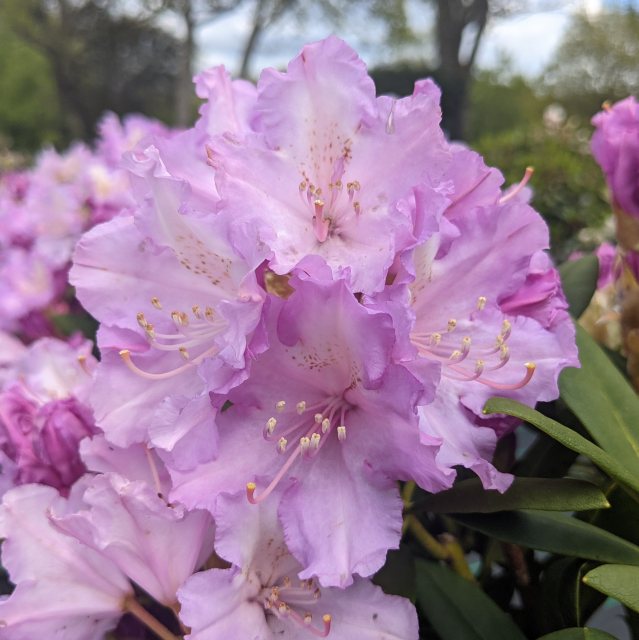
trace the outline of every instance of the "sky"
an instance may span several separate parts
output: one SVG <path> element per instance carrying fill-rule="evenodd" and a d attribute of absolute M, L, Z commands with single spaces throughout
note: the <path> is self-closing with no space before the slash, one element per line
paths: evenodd
<path fill-rule="evenodd" d="M 606 4 L 620 4 L 622 0 L 567 0 L 554 3 L 554 10 L 540 10 L 493 21 L 485 33 L 478 56 L 478 66 L 493 69 L 505 56 L 509 59 L 513 69 L 531 77 L 537 75 L 552 57 L 569 23 L 571 14 L 582 9 L 595 16 Z M 197 36 L 200 54 L 197 63 L 197 70 L 218 64 L 224 64 L 235 74 L 240 67 L 240 45 L 246 40 L 250 27 L 250 5 L 247 6 L 199 29 Z M 254 57 L 252 71 L 256 76 L 259 69 L 268 66 L 283 67 L 299 50 L 304 43 L 321 38 L 331 33 L 332 28 L 318 20 L 305 27 L 303 34 L 293 18 L 282 20 L 267 33 Z M 355 47 L 369 66 L 383 63 L 390 53 L 376 44 L 381 40 L 381 26 L 370 25 L 362 30 L 365 16 L 353 15 L 337 33 Z M 417 0 L 409 0 L 410 19 L 418 31 L 427 34 L 432 15 L 426 4 Z M 544 0 L 532 0 L 533 4 L 540 1 L 543 5 Z"/>

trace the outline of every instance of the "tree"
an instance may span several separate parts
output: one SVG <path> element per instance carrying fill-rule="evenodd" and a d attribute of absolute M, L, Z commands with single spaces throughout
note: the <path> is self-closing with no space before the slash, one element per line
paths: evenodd
<path fill-rule="evenodd" d="M 67 140 L 75 137 L 88 138 L 93 135 L 96 123 L 103 111 L 109 109 L 121 114 L 133 111 L 142 111 L 148 115 L 170 120 L 177 73 L 178 43 L 172 36 L 145 21 L 118 10 L 117 3 L 104 3 L 97 0 L 4 0 L 1 15 L 5 25 L 32 47 L 41 52 L 49 62 L 63 116 L 63 135 Z"/>
<path fill-rule="evenodd" d="M 579 115 L 588 119 L 601 108 L 601 104 L 606 100 L 615 101 L 631 94 L 639 95 L 639 14 L 636 8 L 630 6 L 624 10 L 604 12 L 594 16 L 583 14 L 576 15 L 561 44 L 554 60 L 545 71 L 542 79 L 545 83 L 551 96 L 562 103 L 569 113 Z"/>

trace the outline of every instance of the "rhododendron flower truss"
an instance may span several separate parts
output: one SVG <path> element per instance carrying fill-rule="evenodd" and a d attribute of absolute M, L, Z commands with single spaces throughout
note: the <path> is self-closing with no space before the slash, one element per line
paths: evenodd
<path fill-rule="evenodd" d="M 502 204 L 472 209 L 454 216 L 458 236 L 436 248 L 437 236 L 416 249 L 414 255 L 415 278 L 409 287 L 414 324 L 410 332 L 410 340 L 419 358 L 408 365 L 418 376 L 422 360 L 440 363 L 442 375 L 434 403 L 420 409 L 422 431 L 429 436 L 439 436 L 443 441 L 438 461 L 447 466 L 460 465 L 476 470 L 487 488 L 506 489 L 511 478 L 496 472 L 489 462 L 498 436 L 478 424 L 484 402 L 493 395 L 509 396 L 531 405 L 540 400 L 550 400 L 558 397 L 557 378 L 562 368 L 577 364 L 574 331 L 554 271 L 539 254 L 547 246 L 547 228 L 537 213 L 527 205 L 515 199 Z"/>
<path fill-rule="evenodd" d="M 387 549 L 398 545 L 401 526 L 401 505 L 395 480 L 415 480 L 427 490 L 437 491 L 451 484 L 453 472 L 441 470 L 435 462 L 439 439 L 420 441 L 415 406 L 424 399 L 433 398 L 434 380 L 425 380 L 422 385 L 408 370 L 390 361 L 396 337 L 389 314 L 370 312 L 353 297 L 346 280 L 310 280 L 295 276 L 288 282 L 295 292 L 286 300 L 273 299 L 268 319 L 270 348 L 255 361 L 249 379 L 227 395 L 234 406 L 218 415 L 219 459 L 187 473 L 173 472 L 174 497 L 191 507 L 205 506 L 214 510 L 217 494 L 237 490 L 248 481 L 248 499 L 254 503 L 281 499 L 279 513 L 285 528 L 288 546 L 304 567 L 302 578 L 318 576 L 322 584 L 346 586 L 352 582 L 352 573 L 369 576 L 383 564 Z M 286 489 L 281 498 L 271 493 L 281 484 Z"/>
<path fill-rule="evenodd" d="M 268 501 L 256 506 L 247 504 L 243 495 L 222 496 L 216 510 L 216 549 L 219 555 L 232 562 L 233 566 L 224 570 L 216 569 L 194 574 L 179 592 L 181 608 L 180 617 L 191 629 L 188 640 L 225 640 L 229 638 L 251 638 L 255 640 L 308 640 L 318 637 L 339 640 L 416 640 L 418 636 L 417 616 L 409 600 L 384 594 L 380 588 L 361 578 L 347 589 L 323 588 L 313 579 L 299 579 L 301 564 L 288 552 L 277 516 L 277 501 Z"/>
<path fill-rule="evenodd" d="M 435 180 L 444 172 L 449 156 L 440 126 L 439 92 L 429 80 L 417 83 L 413 96 L 399 100 L 375 96 L 375 87 L 361 60 L 344 42 L 333 37 L 308 46 L 289 65 L 286 74 L 267 69 L 259 79 L 251 131 L 241 135 L 226 134 L 210 141 L 210 153 L 223 209 L 240 218 L 248 211 L 258 211 L 272 230 L 272 237 L 266 240 L 275 254 L 269 266 L 278 273 L 286 273 L 308 254 L 320 254 L 335 271 L 344 266 L 351 269 L 353 290 L 370 293 L 383 287 L 387 270 L 400 247 L 396 246 L 399 232 L 408 222 L 394 205 L 422 180 Z"/>

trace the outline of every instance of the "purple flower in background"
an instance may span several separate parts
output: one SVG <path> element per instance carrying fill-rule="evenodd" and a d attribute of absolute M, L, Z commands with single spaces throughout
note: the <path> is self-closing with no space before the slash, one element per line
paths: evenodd
<path fill-rule="evenodd" d="M 592 150 L 595 158 L 602 168 L 612 195 L 614 205 L 622 211 L 639 219 L 639 104 L 634 97 L 628 97 L 596 115 L 592 122 L 596 129 L 592 139 Z"/>
<path fill-rule="evenodd" d="M 90 378 L 89 370 L 95 363 L 90 353 L 90 345 L 86 343 L 76 348 L 53 339 L 44 339 L 35 343 L 23 353 L 20 360 L 14 364 L 13 375 L 0 393 L 0 448 L 12 465 L 3 472 L 12 474 L 11 483 L 18 484 L 36 482 L 54 487 L 65 495 L 74 482 L 86 471 L 79 454 L 79 442 L 96 432 L 91 411 L 83 402 Z"/>

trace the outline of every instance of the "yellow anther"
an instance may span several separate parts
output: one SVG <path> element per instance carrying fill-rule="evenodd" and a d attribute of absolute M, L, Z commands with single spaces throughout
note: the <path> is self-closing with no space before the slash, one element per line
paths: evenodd
<path fill-rule="evenodd" d="M 288 442 L 286 438 L 285 437 L 281 437 L 278 441 L 278 442 L 277 446 L 279 451 L 283 453 L 286 450 Z"/>
<path fill-rule="evenodd" d="M 354 201 L 356 202 L 353 202 L 353 207 L 355 211 L 356 214 L 361 214 L 361 206 L 359 202 L 358 201 Z"/>
<path fill-rule="evenodd" d="M 509 320 L 505 319 L 502 324 L 501 334 L 504 335 L 510 332 L 512 326 Z"/>
<path fill-rule="evenodd" d="M 475 374 L 479 374 L 483 371 L 485 364 L 484 360 L 478 359 L 475 364 Z"/>
<path fill-rule="evenodd" d="M 144 313 L 140 312 L 136 313 L 136 318 L 139 325 L 143 328 L 145 328 L 148 324 L 145 318 Z"/>
<path fill-rule="evenodd" d="M 300 181 L 299 188 L 300 192 L 302 192 L 307 189 L 307 183 L 306 181 L 302 181 L 301 183 Z"/>
<path fill-rule="evenodd" d="M 304 616 L 304 624 L 308 626 L 310 626 L 312 623 L 312 616 L 310 613 L 306 613 Z"/>
<path fill-rule="evenodd" d="M 318 424 L 322 423 L 323 419 L 323 415 L 320 413 L 316 413 L 314 416 L 314 421 Z"/>
<path fill-rule="evenodd" d="M 481 311 L 485 308 L 487 302 L 487 298 L 484 296 L 479 296 L 477 300 L 477 309 Z"/>
<path fill-rule="evenodd" d="M 199 305 L 193 305 L 192 308 L 193 315 L 198 319 L 202 319 L 201 318 L 200 308 Z"/>
<path fill-rule="evenodd" d="M 152 340 L 155 339 L 155 333 L 153 324 L 147 323 L 144 329 L 146 334 L 148 338 Z"/>
<path fill-rule="evenodd" d="M 180 353 L 185 360 L 188 360 L 189 358 L 189 354 L 186 348 L 182 347 L 180 347 L 179 350 Z"/>
<path fill-rule="evenodd" d="M 439 333 L 433 333 L 430 340 L 433 345 L 439 345 L 443 336 Z"/>
<path fill-rule="evenodd" d="M 211 320 L 214 316 L 214 311 L 211 307 L 207 306 L 205 310 L 205 315 L 207 319 Z"/>
<path fill-rule="evenodd" d="M 310 439 L 310 445 L 313 449 L 317 450 L 319 447 L 321 438 L 319 434 L 317 433 L 313 433 Z"/>
<path fill-rule="evenodd" d="M 309 450 L 310 446 L 310 439 L 306 436 L 304 436 L 300 438 L 300 445 L 301 453 L 303 454 L 307 452 Z"/>
<path fill-rule="evenodd" d="M 299 401 L 296 406 L 296 410 L 299 415 L 303 414 L 306 409 L 306 402 L 304 401 Z"/>
<path fill-rule="evenodd" d="M 346 426 L 342 425 L 341 425 L 337 427 L 337 432 L 338 440 L 342 442 L 345 441 L 346 437 Z"/>
<path fill-rule="evenodd" d="M 266 425 L 268 434 L 271 435 L 274 431 L 276 427 L 277 423 L 277 422 L 276 418 L 272 417 L 270 418 L 269 418 Z"/>
<path fill-rule="evenodd" d="M 151 300 L 152 305 L 157 309 L 160 310 L 162 309 L 162 306 L 159 299 L 156 297 L 152 297 Z"/>
<path fill-rule="evenodd" d="M 330 428 L 330 422 L 328 418 L 324 418 L 321 423 L 322 431 L 325 435 Z"/>
<path fill-rule="evenodd" d="M 461 357 L 462 356 L 462 352 L 458 350 L 456 350 L 452 352 L 449 359 L 451 360 L 455 360 Z"/>
<path fill-rule="evenodd" d="M 449 320 L 447 326 L 447 331 L 450 332 L 451 332 L 456 328 L 457 324 L 457 320 L 452 318 L 450 319 Z"/>
<path fill-rule="evenodd" d="M 276 410 L 281 413 L 282 412 L 285 410 L 286 402 L 283 400 L 281 400 L 276 403 Z"/>

